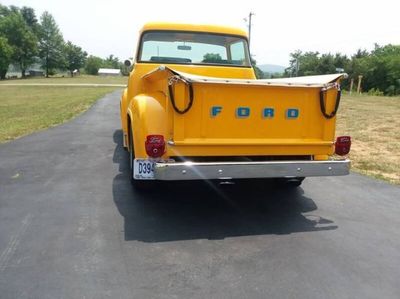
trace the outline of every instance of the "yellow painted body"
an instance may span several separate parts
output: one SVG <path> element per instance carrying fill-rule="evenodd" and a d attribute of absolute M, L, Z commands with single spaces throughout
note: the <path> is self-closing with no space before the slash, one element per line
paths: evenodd
<path fill-rule="evenodd" d="M 157 68 L 159 63 L 135 63 L 134 68 L 130 74 L 128 86 L 121 99 L 121 119 L 124 136 L 124 146 L 128 145 L 128 126 L 131 126 L 136 158 L 147 158 L 144 145 L 147 134 L 162 134 L 167 141 L 173 141 L 175 145 L 168 145 L 163 159 L 173 156 L 275 156 L 308 155 L 313 156 L 315 160 L 326 160 L 333 152 L 333 145 L 336 118 L 326 119 L 321 113 L 319 105 L 319 88 L 254 86 L 208 83 L 193 83 L 194 95 L 194 104 L 187 114 L 181 115 L 173 110 L 168 94 L 168 78 L 155 75 L 145 79 L 142 77 Z M 254 70 L 248 67 L 165 64 L 172 69 L 190 74 L 222 78 L 255 79 Z M 214 26 L 200 26 L 176 24 L 154 23 L 145 26 L 141 31 L 154 30 L 181 30 L 240 35 L 246 38 L 246 32 L 236 29 Z M 177 106 L 181 108 L 187 106 L 188 88 L 184 83 L 177 83 L 174 88 Z M 336 94 L 336 89 L 330 89 L 327 94 L 326 106 L 328 111 L 333 111 Z M 239 107 L 249 107 L 252 111 L 248 118 L 237 118 L 234 111 Z M 285 113 L 288 108 L 298 108 L 300 112 L 298 119 L 287 119 Z M 268 107 L 274 107 L 274 118 L 263 118 L 263 110 Z M 215 117 L 211 117 L 210 110 L 212 106 L 221 106 L 224 110 Z"/>

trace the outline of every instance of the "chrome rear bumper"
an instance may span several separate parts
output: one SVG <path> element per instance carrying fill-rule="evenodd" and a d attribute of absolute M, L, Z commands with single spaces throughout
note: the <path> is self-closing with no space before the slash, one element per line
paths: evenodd
<path fill-rule="evenodd" d="M 300 177 L 323 176 L 339 176 L 349 174 L 350 166 L 350 159 L 338 161 L 274 161 L 252 162 L 216 162 L 212 163 L 192 162 L 164 163 L 155 163 L 154 170 L 154 178 L 157 180 L 194 180 L 217 179 L 231 179 L 266 178 L 287 178 Z"/>

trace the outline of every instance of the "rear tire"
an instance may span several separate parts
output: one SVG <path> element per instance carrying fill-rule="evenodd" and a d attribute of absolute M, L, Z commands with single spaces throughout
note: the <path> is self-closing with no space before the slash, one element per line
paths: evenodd
<path fill-rule="evenodd" d="M 278 185 L 283 187 L 290 188 L 295 188 L 299 187 L 302 183 L 304 181 L 305 177 L 298 177 L 294 178 L 281 178 L 277 179 L 277 181 Z"/>

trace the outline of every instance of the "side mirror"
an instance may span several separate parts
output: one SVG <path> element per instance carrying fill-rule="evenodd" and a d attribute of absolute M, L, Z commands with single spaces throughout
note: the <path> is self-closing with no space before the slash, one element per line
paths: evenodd
<path fill-rule="evenodd" d="M 124 65 L 127 67 L 130 67 L 132 65 L 132 61 L 129 59 L 128 59 L 124 61 Z"/>

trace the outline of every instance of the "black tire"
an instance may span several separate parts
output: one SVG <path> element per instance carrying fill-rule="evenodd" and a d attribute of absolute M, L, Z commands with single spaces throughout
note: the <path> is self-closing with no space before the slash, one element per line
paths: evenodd
<path fill-rule="evenodd" d="M 290 188 L 296 188 L 300 186 L 304 180 L 306 178 L 302 177 L 298 177 L 294 178 L 287 178 L 289 179 L 283 178 L 277 179 L 277 181 L 278 185 L 283 187 Z"/>
<path fill-rule="evenodd" d="M 129 155 L 130 171 L 129 173 L 130 177 L 130 181 L 133 187 L 138 191 L 143 191 L 151 189 L 154 185 L 154 181 L 140 180 L 136 180 L 134 177 L 134 164 L 135 154 L 134 149 L 133 136 L 130 124 L 129 124 L 128 128 L 129 136 Z"/>

